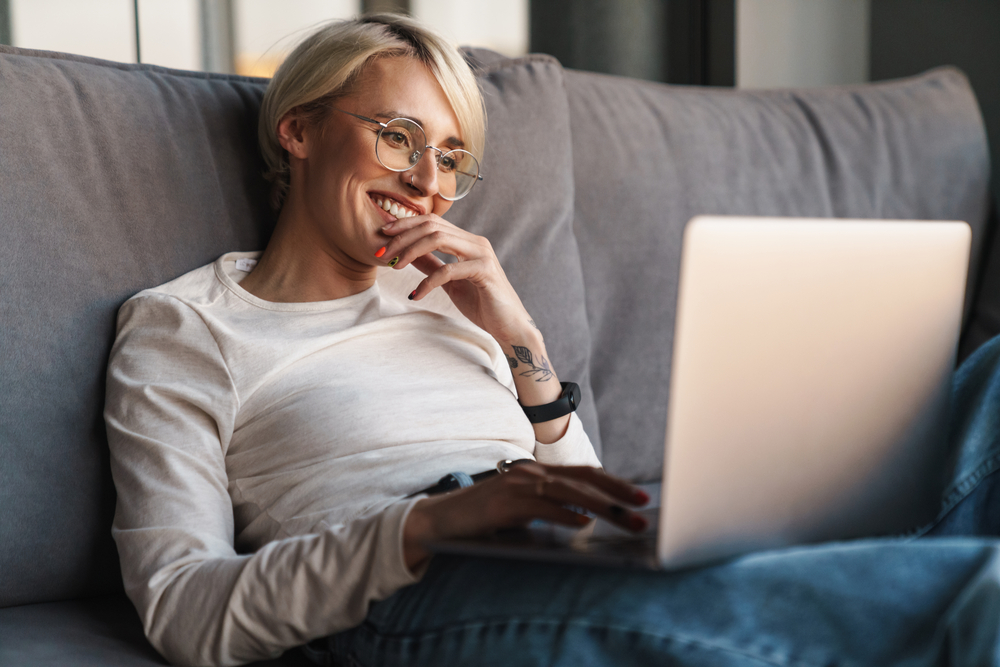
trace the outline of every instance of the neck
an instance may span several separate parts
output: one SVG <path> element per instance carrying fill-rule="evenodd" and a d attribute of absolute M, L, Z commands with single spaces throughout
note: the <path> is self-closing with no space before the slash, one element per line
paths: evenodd
<path fill-rule="evenodd" d="M 302 208 L 290 199 L 282 208 L 272 237 L 253 271 L 240 282 L 241 287 L 258 298 L 274 302 L 308 302 L 332 300 L 354 295 L 367 289 L 375 283 L 376 267 L 360 264 L 330 244 L 319 232 L 320 226 L 308 223 L 308 218 L 301 214 Z"/>

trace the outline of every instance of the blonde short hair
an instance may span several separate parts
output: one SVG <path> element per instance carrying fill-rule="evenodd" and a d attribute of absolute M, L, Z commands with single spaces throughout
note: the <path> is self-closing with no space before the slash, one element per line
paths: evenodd
<path fill-rule="evenodd" d="M 286 151 L 280 145 L 277 134 L 278 123 L 290 111 L 297 108 L 307 122 L 323 122 L 330 110 L 330 101 L 347 94 L 368 63 L 379 57 L 408 56 L 416 58 L 427 67 L 441 86 L 458 120 L 467 150 L 481 159 L 485 141 L 486 121 L 483 99 L 472 71 L 456 47 L 410 18 L 392 14 L 373 14 L 350 20 L 334 21 L 326 24 L 303 40 L 280 66 L 266 89 L 261 106 L 258 134 L 262 153 L 268 168 L 266 178 L 272 182 L 272 203 L 276 209 L 281 207 L 289 187 L 289 164 Z"/>

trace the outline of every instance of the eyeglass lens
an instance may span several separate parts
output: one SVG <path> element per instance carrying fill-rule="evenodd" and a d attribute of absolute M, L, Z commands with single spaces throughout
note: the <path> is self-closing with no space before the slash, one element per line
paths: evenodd
<path fill-rule="evenodd" d="M 406 171 L 418 163 L 426 149 L 426 137 L 421 127 L 412 121 L 405 119 L 393 119 L 379 132 L 376 148 L 376 155 L 381 164 L 392 171 Z M 463 150 L 457 149 L 441 153 L 435 152 L 438 171 L 438 180 L 439 194 L 446 199 L 455 200 L 465 196 L 476 182 L 479 171 L 478 161 L 472 154 Z"/>

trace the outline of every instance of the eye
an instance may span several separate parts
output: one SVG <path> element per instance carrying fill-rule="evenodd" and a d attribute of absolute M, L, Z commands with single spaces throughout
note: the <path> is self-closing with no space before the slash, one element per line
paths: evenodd
<path fill-rule="evenodd" d="M 445 173 L 452 173 L 456 169 L 457 165 L 455 160 L 452 156 L 445 154 L 439 158 L 438 166 L 441 171 Z"/>
<path fill-rule="evenodd" d="M 386 143 L 393 148 L 408 149 L 412 148 L 412 140 L 409 134 L 400 129 L 394 128 L 382 130 L 382 141 Z"/>

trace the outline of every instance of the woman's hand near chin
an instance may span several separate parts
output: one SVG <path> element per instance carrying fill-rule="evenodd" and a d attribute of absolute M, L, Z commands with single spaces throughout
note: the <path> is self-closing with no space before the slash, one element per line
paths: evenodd
<path fill-rule="evenodd" d="M 568 526 L 581 527 L 589 521 L 588 517 L 567 508 L 568 504 L 583 509 L 634 532 L 643 531 L 647 526 L 647 520 L 624 505 L 644 505 L 650 499 L 642 490 L 597 468 L 586 467 L 550 466 L 532 462 L 514 466 L 507 472 L 464 489 L 422 499 L 411 510 L 404 527 L 403 548 L 406 565 L 414 571 L 431 556 L 424 546 L 427 542 L 441 539 L 485 536 L 505 528 L 523 527 L 537 518 Z"/>
<path fill-rule="evenodd" d="M 471 321 L 494 337 L 508 359 L 520 403 L 524 406 L 545 405 L 558 399 L 562 390 L 557 376 L 549 361 L 543 338 L 506 276 L 488 240 L 456 227 L 433 213 L 399 220 L 384 227 L 382 231 L 392 239 L 379 255 L 382 260 L 398 269 L 411 264 L 426 275 L 409 297 L 418 301 L 437 287 L 441 287 L 461 312 Z M 566 433 L 571 416 L 567 415 L 554 420 L 532 425 L 537 442 L 554 443 Z M 446 264 L 433 254 L 436 250 L 455 256 L 458 262 Z"/>
<path fill-rule="evenodd" d="M 460 229 L 432 213 L 398 220 L 385 226 L 382 231 L 391 238 L 380 258 L 387 264 L 398 258 L 393 268 L 400 269 L 411 264 L 427 276 L 409 296 L 414 300 L 420 300 L 437 287 L 442 287 L 459 310 L 471 321 L 490 334 L 500 343 L 517 341 L 521 336 L 523 331 L 531 327 L 531 319 L 505 274 L 488 239 Z M 458 261 L 454 263 L 445 263 L 431 253 L 438 251 L 455 256 Z"/>

